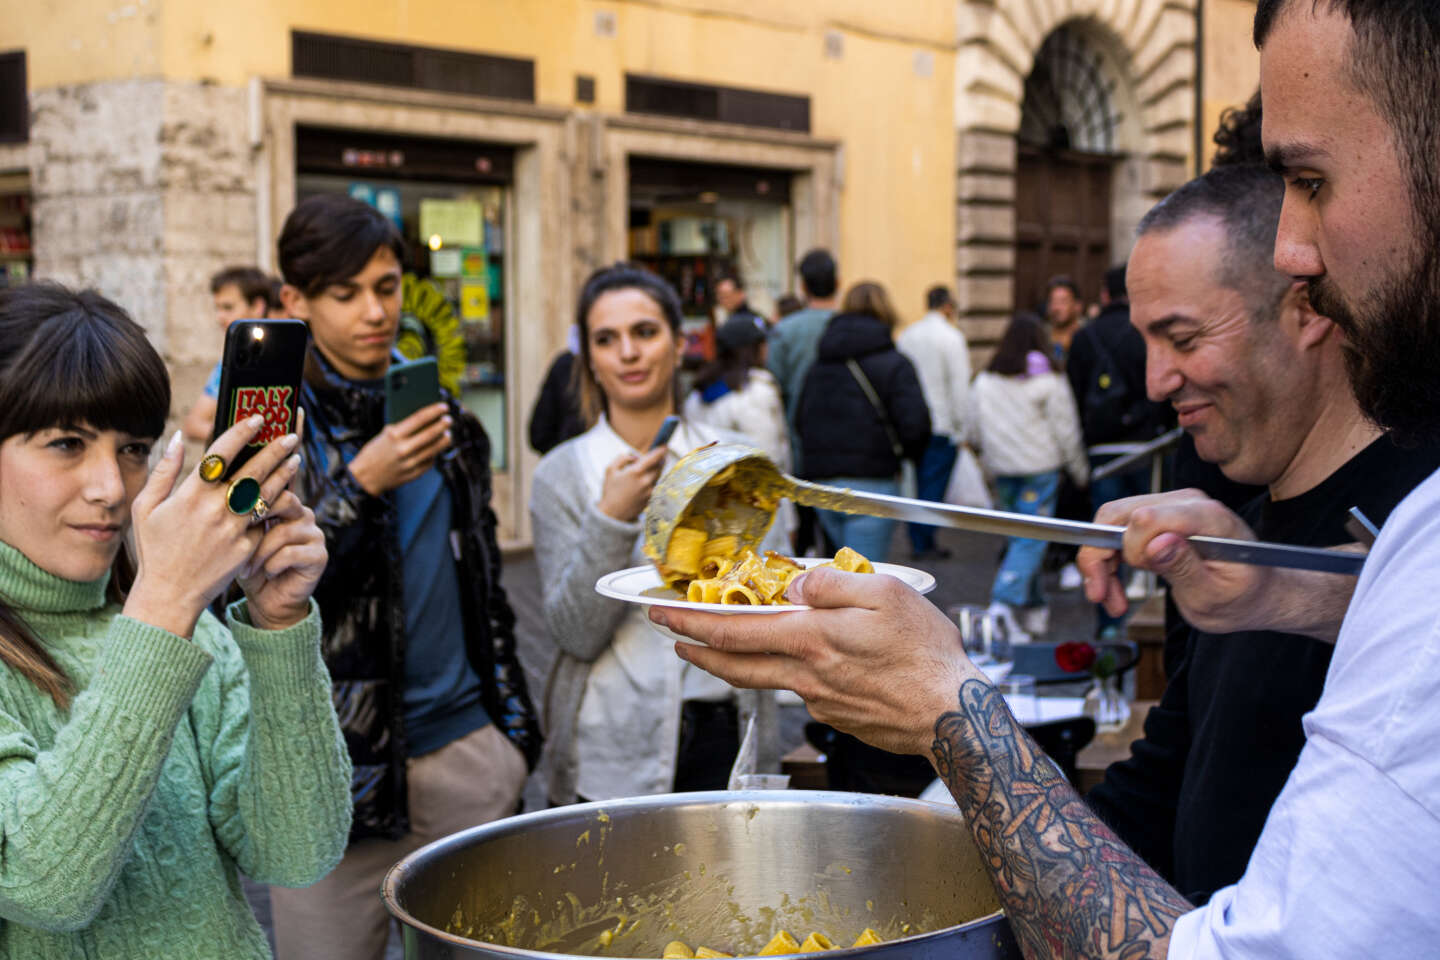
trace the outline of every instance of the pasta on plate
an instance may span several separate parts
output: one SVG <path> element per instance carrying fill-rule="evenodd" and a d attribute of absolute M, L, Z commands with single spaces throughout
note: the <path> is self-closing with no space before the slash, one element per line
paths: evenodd
<path fill-rule="evenodd" d="M 798 563 L 773 551 L 766 551 L 762 558 L 749 548 L 739 549 L 738 537 L 731 535 L 710 538 L 701 530 L 681 528 L 674 531 L 664 564 L 656 564 L 663 580 L 691 602 L 749 606 L 785 605 L 784 593 L 791 580 L 806 569 Z M 863 556 L 849 547 L 842 547 L 831 561 L 821 565 L 859 573 L 874 573 L 873 565 Z"/>

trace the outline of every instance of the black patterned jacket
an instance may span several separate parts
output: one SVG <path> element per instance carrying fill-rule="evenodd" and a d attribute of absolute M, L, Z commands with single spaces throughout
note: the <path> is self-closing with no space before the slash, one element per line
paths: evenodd
<path fill-rule="evenodd" d="M 325 535 L 330 560 L 314 594 L 323 618 L 323 656 L 332 677 L 334 702 L 354 766 L 352 841 L 366 837 L 400 838 L 409 830 L 406 782 L 406 733 L 404 727 L 405 621 L 402 562 L 393 495 L 371 496 L 354 479 L 341 452 L 352 455 L 384 426 L 384 391 L 339 377 L 312 344 L 307 360 L 301 399 L 306 417 L 300 492 Z M 501 586 L 495 515 L 491 509 L 490 441 L 481 424 L 448 396 L 454 445 L 438 464 L 452 501 L 452 547 L 456 557 L 468 656 L 483 686 L 483 704 L 492 721 L 524 754 L 531 770 L 539 758 L 542 737 L 516 652 L 513 612 Z"/>

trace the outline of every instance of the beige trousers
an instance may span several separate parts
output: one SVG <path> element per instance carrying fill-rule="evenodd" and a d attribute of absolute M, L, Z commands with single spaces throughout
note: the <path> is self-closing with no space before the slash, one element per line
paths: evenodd
<path fill-rule="evenodd" d="M 383 960 L 389 929 L 389 916 L 379 896 L 384 875 L 398 860 L 424 845 L 463 829 L 514 814 L 528 774 L 522 754 L 492 723 L 429 754 L 407 760 L 408 795 L 411 830 L 402 840 L 365 839 L 352 844 L 335 870 L 312 886 L 300 889 L 270 887 L 278 960 Z"/>

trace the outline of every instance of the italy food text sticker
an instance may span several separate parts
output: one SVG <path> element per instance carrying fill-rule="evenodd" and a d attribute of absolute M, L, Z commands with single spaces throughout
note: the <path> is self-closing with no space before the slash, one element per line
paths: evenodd
<path fill-rule="evenodd" d="M 292 413 L 289 404 L 293 388 L 288 386 L 273 386 L 269 387 L 242 387 L 235 390 L 235 403 L 231 426 L 257 413 L 265 417 L 264 427 L 251 442 L 250 446 L 259 446 L 280 438 L 290 431 Z"/>

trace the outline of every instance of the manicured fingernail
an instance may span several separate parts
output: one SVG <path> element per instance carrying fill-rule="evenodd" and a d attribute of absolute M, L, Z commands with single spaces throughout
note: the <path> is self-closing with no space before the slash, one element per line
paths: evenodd
<path fill-rule="evenodd" d="M 299 443 L 299 437 L 292 433 L 282 438 L 282 448 L 286 450 L 293 450 Z"/>
<path fill-rule="evenodd" d="M 264 416 L 256 414 L 258 415 L 253 415 L 246 420 L 246 425 L 254 430 L 264 425 Z"/>
<path fill-rule="evenodd" d="M 668 626 L 668 619 L 661 607 L 652 607 L 649 614 L 652 622 L 661 626 Z"/>
<path fill-rule="evenodd" d="M 298 470 L 302 463 L 302 457 L 298 454 L 294 454 L 287 459 L 287 466 L 292 470 Z"/>
<path fill-rule="evenodd" d="M 180 430 L 176 430 L 173 434 L 168 443 L 165 452 L 166 457 L 172 454 L 182 445 L 182 435 Z"/>

